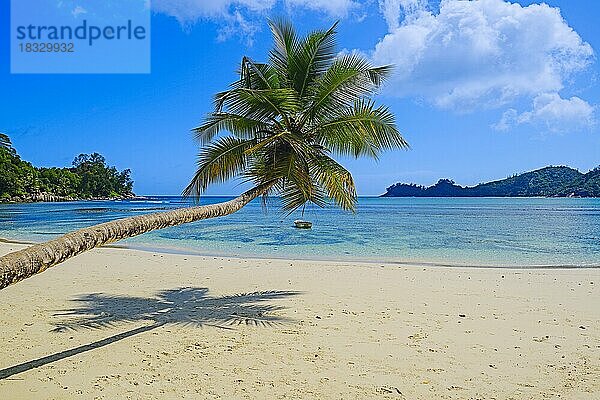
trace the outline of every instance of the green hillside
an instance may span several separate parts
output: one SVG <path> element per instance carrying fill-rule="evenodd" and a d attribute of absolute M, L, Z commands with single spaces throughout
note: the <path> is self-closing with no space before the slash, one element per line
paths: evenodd
<path fill-rule="evenodd" d="M 13 201 L 56 201 L 74 199 L 103 198 L 115 198 L 132 196 L 133 183 L 130 176 L 131 170 L 118 171 L 115 167 L 108 166 L 104 157 L 96 153 L 88 155 L 82 154 L 76 157 L 71 168 L 55 168 L 35 167 L 30 163 L 21 159 L 6 137 L 0 137 L 3 144 L 0 148 L 0 202 Z"/>
<path fill-rule="evenodd" d="M 465 187 L 455 184 L 453 180 L 442 179 L 436 184 L 429 187 L 399 183 L 388 187 L 383 197 L 541 197 L 600 197 L 600 166 L 584 174 L 575 169 L 564 166 L 552 166 L 512 176 L 501 180 L 485 183 L 470 187 Z"/>

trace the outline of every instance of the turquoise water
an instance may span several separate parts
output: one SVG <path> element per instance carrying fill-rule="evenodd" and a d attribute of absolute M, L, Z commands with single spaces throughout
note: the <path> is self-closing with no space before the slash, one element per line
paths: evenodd
<path fill-rule="evenodd" d="M 293 228 L 293 222 L 299 215 L 286 216 L 279 211 L 275 199 L 265 211 L 257 200 L 233 215 L 153 232 L 121 242 L 131 247 L 148 248 L 197 254 L 254 257 L 387 261 L 413 263 L 454 264 L 476 266 L 600 266 L 600 199 L 490 198 L 370 198 L 360 198 L 357 214 L 347 213 L 332 207 L 324 209 L 308 208 L 303 218 L 314 222 L 313 230 L 300 230 Z M 151 197 L 146 200 L 126 201 L 100 201 L 61 203 L 9 204 L 0 205 L 0 237 L 14 240 L 43 241 L 74 229 L 142 213 L 167 210 L 187 205 L 180 197 Z M 231 198 L 208 197 L 203 203 L 221 202 Z"/>

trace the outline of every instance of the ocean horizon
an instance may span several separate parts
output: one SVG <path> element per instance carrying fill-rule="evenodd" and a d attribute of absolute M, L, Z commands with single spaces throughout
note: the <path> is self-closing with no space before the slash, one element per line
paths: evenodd
<path fill-rule="evenodd" d="M 600 198 L 384 198 L 372 196 L 360 196 L 356 213 L 344 212 L 332 206 L 321 209 L 313 206 L 307 207 L 303 217 L 299 211 L 288 216 L 280 211 L 277 198 L 272 198 L 265 208 L 258 199 L 234 214 L 152 232 L 120 242 L 123 246 L 146 250 L 211 256 L 381 262 L 420 265 L 491 267 L 600 267 Z M 73 230 L 121 218 L 193 205 L 193 201 L 177 196 L 160 196 L 144 195 L 142 199 L 53 203 L 0 204 L 0 238 L 16 241 L 39 242 L 51 239 Z M 313 222 L 313 229 L 305 230 L 293 228 L 293 220 L 302 218 Z M 234 196 L 204 196 L 199 204 L 210 204 L 228 200 Z"/>

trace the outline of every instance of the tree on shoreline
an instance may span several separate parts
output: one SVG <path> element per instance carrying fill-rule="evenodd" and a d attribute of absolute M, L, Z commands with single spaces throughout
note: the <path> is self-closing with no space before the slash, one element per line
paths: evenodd
<path fill-rule="evenodd" d="M 89 249 L 151 231 L 203 219 L 224 216 L 237 211 L 255 198 L 277 194 L 281 196 L 284 210 L 290 212 L 310 202 L 324 207 L 329 199 L 345 210 L 355 211 L 357 194 L 352 176 L 333 156 L 371 157 L 377 159 L 382 151 L 409 147 L 396 127 L 394 115 L 384 106 L 376 106 L 372 98 L 391 71 L 391 66 L 374 67 L 363 57 L 357 54 L 338 55 L 335 44 L 336 24 L 327 30 L 316 31 L 299 38 L 291 24 L 284 21 L 270 22 L 274 43 L 267 63 L 258 63 L 245 56 L 242 60 L 238 80 L 230 85 L 230 89 L 215 95 L 215 109 L 194 132 L 201 145 L 197 172 L 183 194 L 198 198 L 210 184 L 238 178 L 253 185 L 251 189 L 231 201 L 121 219 L 72 232 L 58 238 L 5 256 L 0 258 L 0 288 L 29 277 Z"/>
<path fill-rule="evenodd" d="M 0 148 L 10 149 L 12 145 L 10 139 L 6 134 L 0 133 Z"/>
<path fill-rule="evenodd" d="M 107 165 L 104 157 L 96 153 L 90 155 L 80 154 L 75 160 L 72 168 L 42 167 L 36 167 L 26 161 L 22 160 L 14 148 L 10 144 L 0 148 L 0 201 L 7 201 L 15 199 L 30 200 L 41 194 L 56 196 L 66 199 L 113 198 L 126 197 L 132 195 L 133 183 L 130 176 L 131 170 L 118 171 L 115 167 Z"/>

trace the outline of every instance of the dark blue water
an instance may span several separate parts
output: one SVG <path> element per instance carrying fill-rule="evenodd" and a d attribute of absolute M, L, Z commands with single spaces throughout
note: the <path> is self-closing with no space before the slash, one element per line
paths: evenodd
<path fill-rule="evenodd" d="M 257 200 L 233 215 L 154 232 L 121 242 L 129 246 L 214 255 L 322 259 L 362 260 L 471 265 L 522 266 L 600 266 L 600 199 L 488 198 L 360 198 L 357 214 L 353 214 L 331 207 L 324 209 L 308 208 L 303 218 L 315 222 L 312 230 L 293 229 L 293 221 L 299 214 L 287 216 L 279 211 L 276 198 L 265 211 Z M 100 201 L 61 203 L 13 204 L 0 205 L 0 236 L 8 239 L 40 242 L 77 228 L 143 213 L 164 211 L 190 204 L 178 197 L 150 197 L 142 201 Z M 229 200 L 229 197 L 208 197 L 203 200 L 205 204 Z"/>

